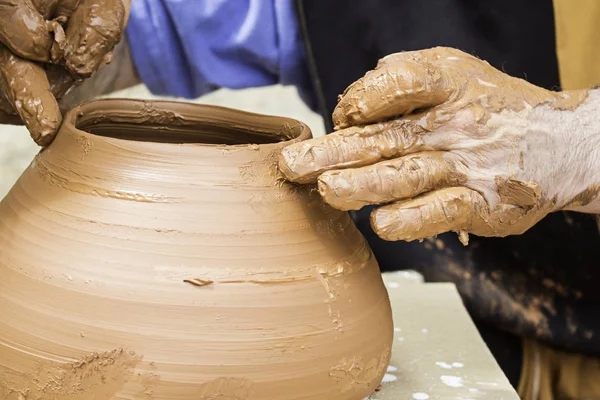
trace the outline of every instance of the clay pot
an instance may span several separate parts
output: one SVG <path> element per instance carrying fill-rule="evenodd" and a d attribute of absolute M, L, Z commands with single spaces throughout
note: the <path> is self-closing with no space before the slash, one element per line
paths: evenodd
<path fill-rule="evenodd" d="M 284 183 L 276 169 L 276 159 L 284 145 L 311 137 L 308 127 L 297 121 L 214 107 L 171 102 L 107 100 L 88 103 L 70 111 L 55 142 L 39 154 L 0 205 L 0 400 L 102 400 L 106 399 L 205 400 L 363 399 L 375 390 L 387 369 L 393 333 L 390 306 L 377 264 L 367 244 L 346 214 L 327 207 L 313 189 Z"/>

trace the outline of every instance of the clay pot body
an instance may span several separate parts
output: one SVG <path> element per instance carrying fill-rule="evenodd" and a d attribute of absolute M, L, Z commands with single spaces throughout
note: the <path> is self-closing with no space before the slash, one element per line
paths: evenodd
<path fill-rule="evenodd" d="M 186 103 L 106 100 L 88 103 L 70 111 L 55 142 L 37 156 L 0 206 L 0 399 L 5 400 L 208 400 L 363 399 L 376 389 L 388 366 L 393 331 L 389 301 L 375 260 L 367 244 L 346 214 L 327 207 L 313 190 L 283 182 L 275 165 L 282 146 L 311 136 L 307 127 L 296 121 Z"/>

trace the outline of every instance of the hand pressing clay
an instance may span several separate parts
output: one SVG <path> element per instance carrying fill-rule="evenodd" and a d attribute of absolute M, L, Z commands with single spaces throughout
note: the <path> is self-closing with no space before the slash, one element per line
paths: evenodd
<path fill-rule="evenodd" d="M 390 305 L 376 261 L 368 245 L 346 213 L 328 207 L 315 190 L 286 183 L 277 170 L 277 157 L 284 146 L 311 138 L 310 129 L 297 121 L 185 103 L 106 100 L 84 104 L 68 113 L 57 139 L 39 154 L 0 205 L 0 399 L 5 400 L 237 399 L 242 400 L 363 400 L 379 386 L 389 363 L 393 334 Z"/>
<path fill-rule="evenodd" d="M 457 50 L 446 48 L 435 48 L 427 50 L 394 54 L 382 59 L 378 66 L 348 88 L 341 97 L 333 116 L 337 131 L 331 135 L 292 145 L 283 150 L 279 166 L 289 180 L 301 183 L 318 182 L 319 191 L 327 203 L 340 210 L 356 210 L 370 204 L 382 204 L 372 215 L 371 221 L 376 234 L 387 240 L 414 240 L 426 238 L 449 231 L 456 231 L 464 244 L 468 243 L 468 233 L 484 236 L 505 236 L 524 232 L 549 213 L 567 209 L 588 212 L 600 212 L 600 123 L 596 114 L 600 106 L 600 91 L 551 92 L 504 74 L 483 61 Z"/>
<path fill-rule="evenodd" d="M 0 0 L 0 117 L 2 122 L 14 122 L 5 116 L 18 115 L 29 129 L 34 140 L 41 146 L 47 146 L 56 134 L 62 121 L 62 117 L 57 100 L 63 97 L 71 88 L 82 80 L 89 77 L 103 65 L 110 62 L 113 49 L 120 39 L 125 28 L 131 1 L 127 0 Z"/>

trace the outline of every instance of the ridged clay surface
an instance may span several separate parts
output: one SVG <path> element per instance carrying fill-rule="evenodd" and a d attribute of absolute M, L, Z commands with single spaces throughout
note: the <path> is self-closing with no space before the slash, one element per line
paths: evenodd
<path fill-rule="evenodd" d="M 315 190 L 283 182 L 275 164 L 282 147 L 310 137 L 309 128 L 295 121 L 185 103 L 106 100 L 86 104 L 69 112 L 54 143 L 40 153 L 0 205 L 0 398 L 4 400 L 301 400 L 361 400 L 376 389 L 388 366 L 393 331 L 389 301 L 375 260 L 367 244 L 347 215 L 324 204 Z"/>

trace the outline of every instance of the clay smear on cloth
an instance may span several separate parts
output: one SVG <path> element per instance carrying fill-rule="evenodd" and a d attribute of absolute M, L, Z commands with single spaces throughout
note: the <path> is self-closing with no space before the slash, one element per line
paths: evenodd
<path fill-rule="evenodd" d="M 18 374 L 11 371 L 6 374 L 4 382 L 0 382 L 0 398 L 7 400 L 35 400 L 49 399 L 88 400 L 92 395 L 98 399 L 111 399 L 124 385 L 131 378 L 136 366 L 140 360 L 132 353 L 119 349 L 109 352 L 92 354 L 78 361 L 69 363 L 60 363 L 42 362 L 30 373 Z M 11 362 L 19 363 L 23 355 L 15 351 L 5 362 Z"/>
<path fill-rule="evenodd" d="M 38 389 L 30 380 L 41 363 L 58 369 L 97 354 L 110 354 L 117 348 L 133 358 L 117 369 L 123 378 L 94 386 L 95 393 L 115 392 L 106 399 L 224 399 L 283 400 L 302 399 L 362 400 L 373 392 L 386 372 L 393 333 L 389 302 L 377 264 L 367 244 L 347 215 L 324 204 L 316 190 L 285 183 L 277 170 L 276 159 L 284 145 L 311 137 L 308 128 L 296 121 L 183 103 L 112 100 L 93 102 L 71 112 L 53 144 L 39 154 L 0 206 L 0 365 L 0 392 L 21 393 Z M 56 396 L 56 400 L 81 400 L 77 397 Z"/>
<path fill-rule="evenodd" d="M 90 76 L 103 65 L 111 60 L 112 50 L 121 38 L 126 21 L 130 0 L 2 0 L 0 4 L 0 113 L 10 115 L 16 113 L 26 124 L 32 133 L 35 141 L 42 146 L 49 145 L 63 120 L 56 100 L 61 98 L 73 85 Z"/>

